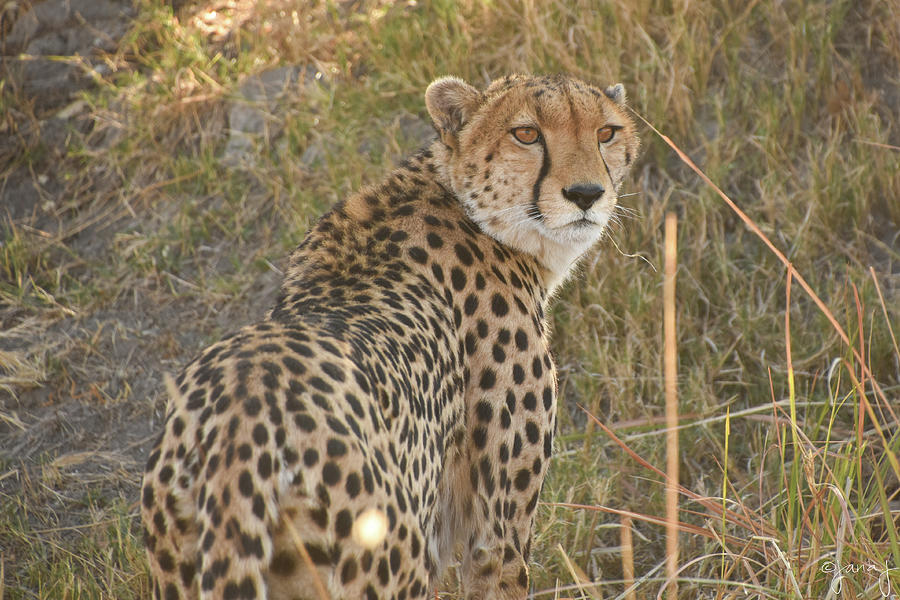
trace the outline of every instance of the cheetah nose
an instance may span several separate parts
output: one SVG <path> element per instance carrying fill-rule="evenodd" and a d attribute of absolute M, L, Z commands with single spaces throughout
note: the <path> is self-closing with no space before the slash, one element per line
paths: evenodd
<path fill-rule="evenodd" d="M 583 210 L 586 211 L 604 194 L 605 190 L 603 186 L 598 184 L 576 184 L 562 190 L 564 198 L 570 201 Z"/>

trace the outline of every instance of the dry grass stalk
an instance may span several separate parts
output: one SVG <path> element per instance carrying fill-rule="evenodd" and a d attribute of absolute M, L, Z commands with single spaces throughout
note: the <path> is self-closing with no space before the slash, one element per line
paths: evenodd
<path fill-rule="evenodd" d="M 675 318 L 675 292 L 677 261 L 677 215 L 671 212 L 666 215 L 665 226 L 665 268 L 664 291 L 664 364 L 667 435 L 666 540 L 668 598 L 676 600 L 678 592 L 677 578 L 679 546 L 678 541 L 678 492 L 679 470 L 678 433 L 676 323 Z"/>
<path fill-rule="evenodd" d="M 621 518 L 620 537 L 623 577 L 625 589 L 625 600 L 637 600 L 636 593 L 633 588 L 634 584 L 634 570 L 633 551 L 632 528 L 632 518 L 628 515 L 623 515 Z"/>
<path fill-rule="evenodd" d="M 582 597 L 588 597 L 592 600 L 603 600 L 602 592 L 598 585 L 592 582 L 591 579 L 568 555 L 560 543 L 557 548 L 561 555 L 565 565 Z"/>

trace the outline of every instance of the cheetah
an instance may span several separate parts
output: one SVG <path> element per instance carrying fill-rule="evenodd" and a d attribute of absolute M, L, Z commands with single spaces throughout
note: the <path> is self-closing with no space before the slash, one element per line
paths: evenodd
<path fill-rule="evenodd" d="M 458 574 L 466 599 L 525 599 L 535 511 L 552 450 L 557 401 L 557 380 L 546 317 L 549 301 L 583 254 L 600 238 L 616 206 L 618 190 L 640 147 L 621 83 L 602 89 L 567 76 L 515 76 L 498 79 L 482 91 L 455 77 L 438 78 L 425 90 L 425 103 L 437 133 L 435 141 L 404 162 L 381 183 L 354 194 L 321 218 L 291 256 L 277 302 L 262 321 L 244 328 L 203 350 L 170 384 L 164 430 L 151 451 L 142 483 L 142 518 L 155 599 L 427 598 L 450 562 L 458 561 Z M 358 535 L 366 519 L 380 516 L 382 530 L 375 538 Z"/>

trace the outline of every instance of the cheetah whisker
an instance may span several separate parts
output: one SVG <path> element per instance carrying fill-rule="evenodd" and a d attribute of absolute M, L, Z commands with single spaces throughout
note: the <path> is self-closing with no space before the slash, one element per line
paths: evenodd
<path fill-rule="evenodd" d="M 516 228 L 532 223 L 542 224 L 544 220 L 537 216 L 526 216 L 521 219 L 517 221 L 510 223 L 509 226 L 513 228 Z"/>
<path fill-rule="evenodd" d="M 618 210 L 622 212 L 636 215 L 641 214 L 639 210 L 635 208 L 617 204 L 615 206 L 615 210 Z"/>
<path fill-rule="evenodd" d="M 619 218 L 625 218 L 638 220 L 638 219 L 642 218 L 642 214 L 638 211 L 634 209 L 627 207 L 616 205 L 614 208 L 610 218 L 613 219 L 619 220 Z"/>
<path fill-rule="evenodd" d="M 658 272 L 656 268 L 650 260 L 646 258 L 643 254 L 637 253 L 630 254 L 623 251 L 621 249 L 618 245 L 614 237 L 608 236 L 611 242 L 619 254 L 627 258 L 637 258 L 644 261 L 654 272 Z"/>
<path fill-rule="evenodd" d="M 533 205 L 529 204 L 517 204 L 492 212 L 493 215 L 502 215 L 510 212 L 523 210 L 527 211 Z"/>

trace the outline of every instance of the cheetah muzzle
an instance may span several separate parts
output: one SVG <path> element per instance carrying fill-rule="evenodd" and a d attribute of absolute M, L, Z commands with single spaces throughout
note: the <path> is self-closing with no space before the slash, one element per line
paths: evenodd
<path fill-rule="evenodd" d="M 456 78 L 442 78 L 429 85 L 424 99 L 439 136 L 382 181 L 340 202 L 316 224 L 291 257 L 278 302 L 263 321 L 244 328 L 204 350 L 170 384 L 165 427 L 149 458 L 142 486 L 142 514 L 155 598 L 320 598 L 427 598 L 447 564 L 460 556 L 459 576 L 467 599 L 521 599 L 526 597 L 533 519 L 551 453 L 556 416 L 557 383 L 545 318 L 548 300 L 581 256 L 599 239 L 616 205 L 617 191 L 639 149 L 635 128 L 625 110 L 621 84 L 602 90 L 572 78 L 511 76 L 495 81 L 482 92 Z"/>

